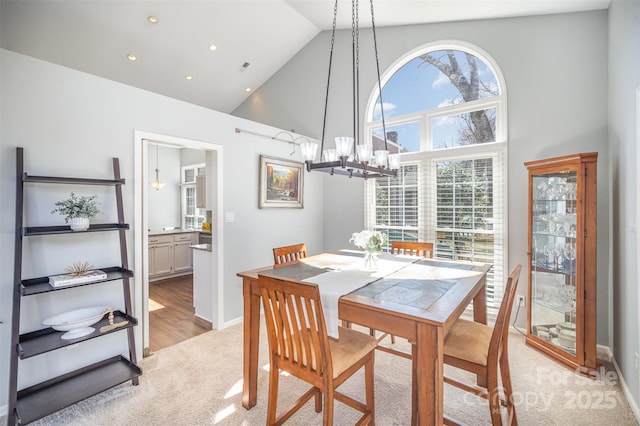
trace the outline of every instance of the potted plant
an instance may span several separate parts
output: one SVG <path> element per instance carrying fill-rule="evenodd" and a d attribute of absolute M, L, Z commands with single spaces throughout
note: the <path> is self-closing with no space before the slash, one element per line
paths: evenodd
<path fill-rule="evenodd" d="M 58 213 L 65 216 L 65 223 L 69 223 L 72 230 L 75 231 L 80 231 L 88 229 L 89 225 L 89 219 L 94 217 L 99 213 L 98 204 L 95 195 L 89 196 L 77 196 L 71 191 L 70 197 L 65 200 L 56 202 L 55 204 L 56 208 L 50 212 L 51 214 Z"/>

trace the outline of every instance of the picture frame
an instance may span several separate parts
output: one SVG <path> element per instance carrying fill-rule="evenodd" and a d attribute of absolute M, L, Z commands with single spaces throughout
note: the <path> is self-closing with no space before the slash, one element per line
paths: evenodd
<path fill-rule="evenodd" d="M 304 163 L 284 159 L 260 155 L 259 194 L 259 208 L 303 208 L 304 180 Z"/>

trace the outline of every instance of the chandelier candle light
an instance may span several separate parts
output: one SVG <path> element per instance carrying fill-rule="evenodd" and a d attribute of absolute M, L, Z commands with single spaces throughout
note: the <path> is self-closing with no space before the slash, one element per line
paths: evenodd
<path fill-rule="evenodd" d="M 165 183 L 159 180 L 159 176 L 158 157 L 159 146 L 160 145 L 156 144 L 156 161 L 155 176 L 155 180 L 149 184 L 149 185 L 157 191 L 164 187 Z"/>
<path fill-rule="evenodd" d="M 380 76 L 373 4 L 373 0 L 370 0 L 372 28 L 380 105 L 381 107 L 384 144 L 384 149 L 373 151 L 373 143 L 360 143 L 359 112 L 359 6 L 358 0 L 352 0 L 352 62 L 353 84 L 353 136 L 343 136 L 335 138 L 335 148 L 324 149 L 324 144 L 328 101 L 335 36 L 338 0 L 335 0 L 329 65 L 322 132 L 321 147 L 322 158 L 320 162 L 315 162 L 318 144 L 311 142 L 301 143 L 301 152 L 308 171 L 316 170 L 334 174 L 346 175 L 350 177 L 372 178 L 383 177 L 396 177 L 400 161 L 398 154 L 389 155 L 384 117 Z"/>

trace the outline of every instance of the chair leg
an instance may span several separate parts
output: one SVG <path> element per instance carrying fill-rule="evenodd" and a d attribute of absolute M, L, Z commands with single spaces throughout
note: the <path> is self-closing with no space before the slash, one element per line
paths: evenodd
<path fill-rule="evenodd" d="M 366 406 L 371 415 L 369 425 L 375 425 L 375 409 L 374 386 L 374 352 L 372 352 L 369 359 L 364 366 L 365 370 L 365 382 L 366 402 Z"/>
<path fill-rule="evenodd" d="M 273 363 L 270 367 L 269 384 L 268 398 L 267 417 L 267 425 L 272 425 L 276 422 L 277 408 L 278 390 L 279 382 L 279 370 Z"/>
<path fill-rule="evenodd" d="M 315 396 L 315 411 L 316 413 L 320 413 L 322 410 L 323 400 L 323 396 L 322 392 L 317 392 Z"/>
<path fill-rule="evenodd" d="M 417 404 L 418 400 L 417 395 L 418 395 L 417 388 L 417 378 L 416 374 L 417 368 L 417 361 L 416 363 L 417 355 L 417 348 L 415 344 L 411 344 L 412 352 L 412 401 L 411 426 L 417 426 Z"/>
<path fill-rule="evenodd" d="M 323 421 L 323 425 L 327 425 L 329 426 L 333 425 L 334 396 L 334 384 L 330 383 L 326 390 L 326 394 L 324 396 L 324 404 Z"/>
<path fill-rule="evenodd" d="M 500 369 L 507 407 L 507 411 L 509 419 L 509 425 L 517 425 L 517 419 L 516 410 L 515 406 L 513 402 L 513 391 L 512 384 L 510 376 L 510 370 L 509 365 L 508 356 L 505 350 L 500 358 Z"/>
<path fill-rule="evenodd" d="M 502 421 L 500 411 L 500 392 L 499 392 L 497 371 L 491 371 L 492 369 L 487 370 L 487 383 L 488 397 L 490 412 L 491 417 L 493 426 L 498 426 L 502 424 Z"/>

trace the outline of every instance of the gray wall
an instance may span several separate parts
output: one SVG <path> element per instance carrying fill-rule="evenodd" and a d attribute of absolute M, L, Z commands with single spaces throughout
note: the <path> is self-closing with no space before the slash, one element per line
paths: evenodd
<path fill-rule="evenodd" d="M 527 173 L 523 162 L 574 153 L 595 151 L 599 153 L 598 168 L 598 343 L 609 346 L 608 305 L 608 248 L 609 244 L 608 217 L 607 84 L 607 11 L 590 12 L 519 18 L 382 28 L 377 31 L 381 72 L 408 52 L 420 46 L 440 40 L 457 40 L 475 44 L 494 58 L 504 74 L 508 98 L 509 186 L 508 206 L 509 210 L 509 269 L 518 263 L 527 264 Z M 320 138 L 330 32 L 323 32 L 316 37 L 273 77 L 234 111 L 234 115 L 286 128 L 293 127 L 314 137 Z M 363 202 L 362 183 L 340 177 L 324 176 L 324 250 L 344 247 L 351 232 L 361 229 L 363 221 Z M 350 130 L 350 99 L 339 94 L 349 93 L 350 73 L 349 55 L 350 31 L 341 31 L 336 38 L 336 48 L 343 47 L 334 57 L 332 80 L 338 84 L 337 89 L 331 88 L 327 133 L 330 146 L 334 137 Z M 370 53 L 374 50 L 363 41 L 371 39 L 370 30 L 361 30 L 361 101 L 360 110 L 364 112 L 369 95 L 376 84 L 375 69 Z M 523 314 L 519 319 L 520 326 L 524 326 L 526 318 Z M 526 294 L 526 285 L 519 287 L 519 293 Z M 269 105 L 263 111 L 259 105 Z"/>
<path fill-rule="evenodd" d="M 129 260 L 131 265 L 142 255 L 139 241 L 134 241 L 134 187 L 141 182 L 134 172 L 134 131 L 138 130 L 206 142 L 223 146 L 223 211 L 235 211 L 235 223 L 224 223 L 224 319 L 226 323 L 242 318 L 241 281 L 235 273 L 273 263 L 271 247 L 305 241 L 311 254 L 322 250 L 322 180 L 316 175 L 305 175 L 305 209 L 258 209 L 258 167 L 260 153 L 289 159 L 290 145 L 270 139 L 280 130 L 148 92 L 5 50 L 0 50 L 0 85 L 2 89 L 0 128 L 0 237 L 0 410 L 7 401 L 13 265 L 15 186 L 15 147 L 24 146 L 26 170 L 31 174 L 112 178 L 111 157 L 120 157 L 122 175 L 127 183 L 124 187 L 125 220 L 133 226 L 128 233 Z M 93 265 L 112 265 L 119 260 L 107 256 L 118 253 L 117 237 L 105 246 L 79 236 L 55 236 L 50 239 L 38 238 L 26 254 L 26 273 L 46 275 L 62 271 L 69 264 L 88 253 Z M 106 303 L 121 304 L 121 285 L 117 281 L 113 286 L 105 285 L 106 295 L 82 288 L 66 290 L 51 296 L 30 296 L 23 306 L 24 332 L 40 328 L 39 322 L 49 315 L 80 307 Z M 21 387 L 45 376 L 109 354 L 125 352 L 121 341 L 106 336 L 70 350 L 52 352 L 23 363 L 30 374 L 20 376 Z M 70 188 L 53 185 L 28 200 L 30 215 L 27 223 L 34 225 L 56 224 L 62 220 L 49 214 L 53 203 Z M 108 203 L 104 207 L 107 214 L 99 219 L 108 222 L 114 210 L 111 191 L 101 197 Z M 264 137 L 235 132 L 236 127 L 268 135 Z M 134 283 L 135 292 L 140 292 L 142 283 Z M 141 345 L 140 334 L 137 326 L 137 344 Z M 81 241 L 85 250 L 79 251 L 76 247 Z M 140 319 L 142 312 L 133 312 Z"/>
<path fill-rule="evenodd" d="M 610 176 L 608 200 L 612 218 L 610 228 L 612 244 L 611 251 L 611 316 L 609 326 L 612 331 L 612 348 L 616 361 L 635 400 L 636 407 L 640 406 L 640 377 L 635 358 L 640 351 L 639 336 L 640 330 L 638 284 L 639 275 L 638 226 L 640 219 L 638 184 L 640 161 L 638 127 L 640 123 L 640 105 L 636 104 L 636 91 L 640 86 L 640 1 L 614 0 L 610 6 L 609 21 L 609 148 Z"/>

